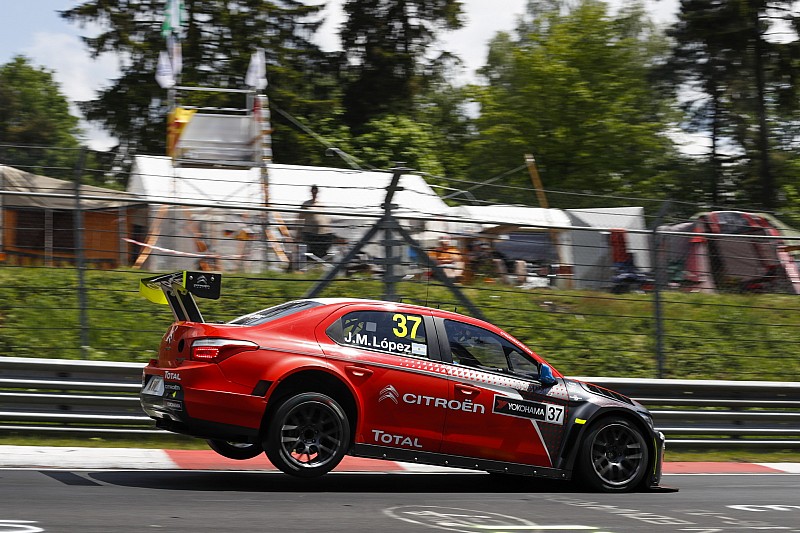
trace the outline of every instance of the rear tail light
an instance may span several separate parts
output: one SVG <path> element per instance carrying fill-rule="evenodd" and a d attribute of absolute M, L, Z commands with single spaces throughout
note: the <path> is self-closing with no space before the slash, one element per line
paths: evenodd
<path fill-rule="evenodd" d="M 218 363 L 236 354 L 246 351 L 253 351 L 258 349 L 259 345 L 251 341 L 215 338 L 207 338 L 205 339 L 197 339 L 192 343 L 190 355 L 190 359 L 194 361 L 214 363 Z"/>

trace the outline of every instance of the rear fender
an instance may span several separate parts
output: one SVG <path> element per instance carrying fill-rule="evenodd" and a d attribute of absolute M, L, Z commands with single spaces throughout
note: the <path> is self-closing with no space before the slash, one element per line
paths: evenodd
<path fill-rule="evenodd" d="M 341 404 L 350 419 L 352 429 L 355 430 L 363 408 L 363 404 L 352 383 L 333 366 L 325 361 L 315 364 L 309 364 L 307 360 L 302 366 L 293 366 L 290 362 L 282 363 L 282 369 L 286 371 L 281 373 L 279 378 L 272 381 L 264 397 L 266 404 L 264 421 L 268 420 L 271 413 L 286 397 L 302 392 L 321 392 L 332 396 Z M 278 375 L 276 367 L 270 375 Z"/>

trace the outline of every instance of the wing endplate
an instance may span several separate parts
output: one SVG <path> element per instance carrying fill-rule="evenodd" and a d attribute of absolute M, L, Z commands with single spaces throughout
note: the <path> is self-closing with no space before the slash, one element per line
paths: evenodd
<path fill-rule="evenodd" d="M 176 320 L 183 321 L 204 322 L 203 318 L 193 296 L 210 299 L 219 299 L 221 291 L 221 282 L 222 274 L 209 272 L 180 271 L 172 273 L 141 279 L 139 287 L 140 294 L 154 303 L 170 306 Z"/>

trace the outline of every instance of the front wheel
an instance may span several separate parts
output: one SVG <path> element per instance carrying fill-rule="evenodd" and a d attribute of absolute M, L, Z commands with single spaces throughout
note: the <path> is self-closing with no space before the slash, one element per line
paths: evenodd
<path fill-rule="evenodd" d="M 244 443 L 233 442 L 216 439 L 208 439 L 206 442 L 215 452 L 224 457 L 237 460 L 245 460 L 254 458 L 263 453 L 263 449 L 260 444 Z"/>
<path fill-rule="evenodd" d="M 270 418 L 263 446 L 270 461 L 279 469 L 285 473 L 299 477 L 308 478 L 320 476 L 332 470 L 343 458 L 348 448 L 350 436 L 350 425 L 344 411 L 336 401 L 328 396 L 320 393 L 303 393 L 288 398 L 279 405 Z"/>
<path fill-rule="evenodd" d="M 625 419 L 613 417 L 599 421 L 591 430 L 581 445 L 578 466 L 582 480 L 592 488 L 606 492 L 624 492 L 632 490 L 640 484 L 646 474 L 649 454 L 645 440 L 640 431 Z"/>

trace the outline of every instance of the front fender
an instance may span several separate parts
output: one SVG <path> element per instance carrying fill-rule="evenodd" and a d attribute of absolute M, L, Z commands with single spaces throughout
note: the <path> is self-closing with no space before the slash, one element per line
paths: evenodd
<path fill-rule="evenodd" d="M 660 463 L 661 451 L 658 442 L 658 433 L 652 428 L 635 412 L 620 406 L 602 406 L 591 403 L 586 403 L 571 409 L 569 422 L 570 426 L 562 446 L 559 467 L 569 471 L 573 471 L 582 442 L 586 435 L 597 421 L 608 416 L 617 416 L 627 419 L 639 429 L 648 445 L 650 460 L 647 467 L 652 469 L 654 465 L 653 461 Z"/>

